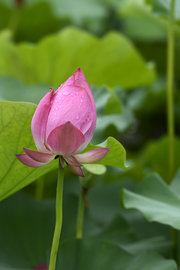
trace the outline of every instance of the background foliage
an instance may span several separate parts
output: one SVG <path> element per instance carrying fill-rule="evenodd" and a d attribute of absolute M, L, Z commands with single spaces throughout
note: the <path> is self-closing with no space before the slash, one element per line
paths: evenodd
<path fill-rule="evenodd" d="M 104 144 L 112 147 L 110 153 L 101 163 L 100 167 L 92 165 L 85 168 L 94 181 L 88 195 L 89 206 L 85 212 L 83 240 L 75 240 L 75 228 L 79 194 L 81 187 L 77 178 L 66 169 L 66 177 L 64 195 L 64 215 L 62 241 L 59 253 L 57 269 L 80 270 L 88 269 L 101 270 L 127 270 L 177 270 L 177 265 L 173 259 L 170 227 L 180 229 L 179 165 L 180 161 L 180 96 L 179 92 L 180 82 L 180 9 L 179 0 L 175 1 L 175 61 L 174 108 L 176 137 L 175 142 L 175 159 L 174 178 L 170 186 L 165 183 L 169 181 L 168 170 L 168 144 L 166 122 L 166 90 L 167 86 L 166 71 L 167 29 L 170 4 L 170 0 L 104 0 L 76 0 L 54 0 L 22 1 L 0 0 L 0 173 L 0 240 L 0 268 L 6 270 L 20 269 L 35 270 L 37 265 L 43 263 L 41 270 L 46 270 L 45 266 L 48 262 L 54 225 L 54 204 L 57 170 L 56 160 L 44 167 L 36 169 L 25 167 L 15 158 L 15 154 L 23 152 L 23 147 L 35 148 L 30 130 L 31 119 L 37 104 L 50 87 L 56 88 L 78 68 L 82 69 L 92 89 L 96 104 L 98 117 L 96 131 L 89 149 L 105 140 Z"/>

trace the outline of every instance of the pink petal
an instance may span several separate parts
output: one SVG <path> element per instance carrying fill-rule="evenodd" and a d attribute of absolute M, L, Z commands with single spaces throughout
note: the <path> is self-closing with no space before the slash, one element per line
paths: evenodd
<path fill-rule="evenodd" d="M 61 125 L 69 121 L 81 131 L 85 136 L 85 141 L 83 145 L 78 151 L 79 152 L 83 150 L 88 144 L 92 138 L 95 129 L 96 123 L 96 109 L 95 104 L 90 87 L 85 79 L 84 75 L 80 69 L 78 69 L 73 76 L 70 77 L 64 84 L 60 86 L 56 92 L 56 96 L 53 100 L 53 103 L 49 115 L 47 124 L 46 137 L 48 137 L 52 130 Z"/>
<path fill-rule="evenodd" d="M 70 122 L 66 122 L 65 124 L 59 126 L 52 131 L 48 137 L 47 142 L 53 151 L 60 155 L 69 155 L 73 153 L 83 144 L 85 140 L 84 136 L 81 131 L 77 128 Z"/>
<path fill-rule="evenodd" d="M 43 97 L 39 103 L 32 119 L 31 125 L 31 129 L 32 133 L 37 149 L 42 152 L 46 152 L 48 151 L 45 146 L 46 138 L 46 130 L 47 122 L 49 114 L 51 107 L 52 102 L 55 95 L 54 91 L 52 89 L 52 91 L 48 93 Z"/>
<path fill-rule="evenodd" d="M 55 155 L 48 153 L 44 153 L 28 149 L 24 148 L 24 152 L 31 158 L 36 161 L 43 163 L 47 163 L 54 159 L 55 157 Z"/>
<path fill-rule="evenodd" d="M 87 92 L 83 88 L 72 85 L 64 87 L 63 87 L 59 90 L 56 91 L 56 96 L 54 99 L 49 115 L 47 123 L 46 138 L 47 138 L 52 130 L 58 126 L 59 126 L 69 121 L 75 126 L 84 134 L 88 131 L 92 124 L 94 113 L 92 103 Z"/>
<path fill-rule="evenodd" d="M 49 162 L 45 163 L 42 163 L 35 160 L 34 160 L 27 155 L 25 154 L 20 154 L 16 155 L 16 156 L 20 162 L 21 162 L 25 165 L 31 167 L 40 167 L 45 165 Z"/>
<path fill-rule="evenodd" d="M 74 76 L 75 80 L 82 80 L 86 81 L 86 79 L 84 75 L 84 74 L 80 68 L 79 68 L 75 71 Z"/>
<path fill-rule="evenodd" d="M 74 84 L 76 80 L 86 80 L 86 79 L 81 69 L 79 68 L 78 68 L 73 75 L 66 80 L 60 87 L 61 88 L 65 86 Z"/>
<path fill-rule="evenodd" d="M 80 168 L 82 167 L 79 167 L 68 165 L 69 169 L 75 174 L 79 176 L 84 177 L 84 174 L 82 169 Z"/>
<path fill-rule="evenodd" d="M 64 156 L 64 158 L 68 164 L 72 165 L 73 166 L 82 166 L 82 164 L 80 164 L 74 156 Z"/>
<path fill-rule="evenodd" d="M 84 163 L 94 163 L 104 158 L 108 153 L 110 149 L 111 148 L 98 148 L 94 149 L 82 154 L 77 154 L 73 156 L 76 158 L 81 164 L 81 162 Z"/>

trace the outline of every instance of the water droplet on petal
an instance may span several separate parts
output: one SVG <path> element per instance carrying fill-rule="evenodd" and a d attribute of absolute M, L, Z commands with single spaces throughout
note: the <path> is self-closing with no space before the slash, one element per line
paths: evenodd
<path fill-rule="evenodd" d="M 68 91 L 64 91 L 63 90 L 62 95 L 66 96 L 70 94 L 69 93 Z"/>
<path fill-rule="evenodd" d="M 80 99 L 80 102 L 83 103 L 84 99 L 84 95 L 82 95 Z"/>

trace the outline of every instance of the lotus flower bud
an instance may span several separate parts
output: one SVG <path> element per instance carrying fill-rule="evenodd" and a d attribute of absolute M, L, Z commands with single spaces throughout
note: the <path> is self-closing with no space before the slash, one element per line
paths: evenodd
<path fill-rule="evenodd" d="M 91 140 L 93 136 L 96 124 L 96 109 L 95 104 L 89 84 L 88 84 L 82 71 L 79 68 L 73 75 L 54 92 L 53 90 L 45 95 L 39 103 L 32 119 L 31 128 L 34 141 L 39 152 L 24 148 L 25 154 L 17 155 L 17 158 L 25 165 L 33 167 L 39 167 L 47 164 L 57 156 L 60 156 L 61 161 L 65 160 L 71 170 L 76 174 L 83 177 L 82 164 L 80 163 L 93 163 L 103 158 L 108 152 L 110 148 L 102 148 L 94 149 L 86 153 L 80 154 L 81 151 L 84 150 Z"/>

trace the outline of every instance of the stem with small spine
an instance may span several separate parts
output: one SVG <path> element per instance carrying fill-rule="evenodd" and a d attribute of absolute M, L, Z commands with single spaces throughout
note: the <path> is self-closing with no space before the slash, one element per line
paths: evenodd
<path fill-rule="evenodd" d="M 56 201 L 56 221 L 55 228 L 52 245 L 50 257 L 49 270 L 55 270 L 56 266 L 57 255 L 58 251 L 59 243 L 61 233 L 62 223 L 62 215 L 63 197 L 63 188 L 64 174 L 64 170 L 62 167 L 59 158 L 59 163 L 58 178 L 57 182 Z"/>

